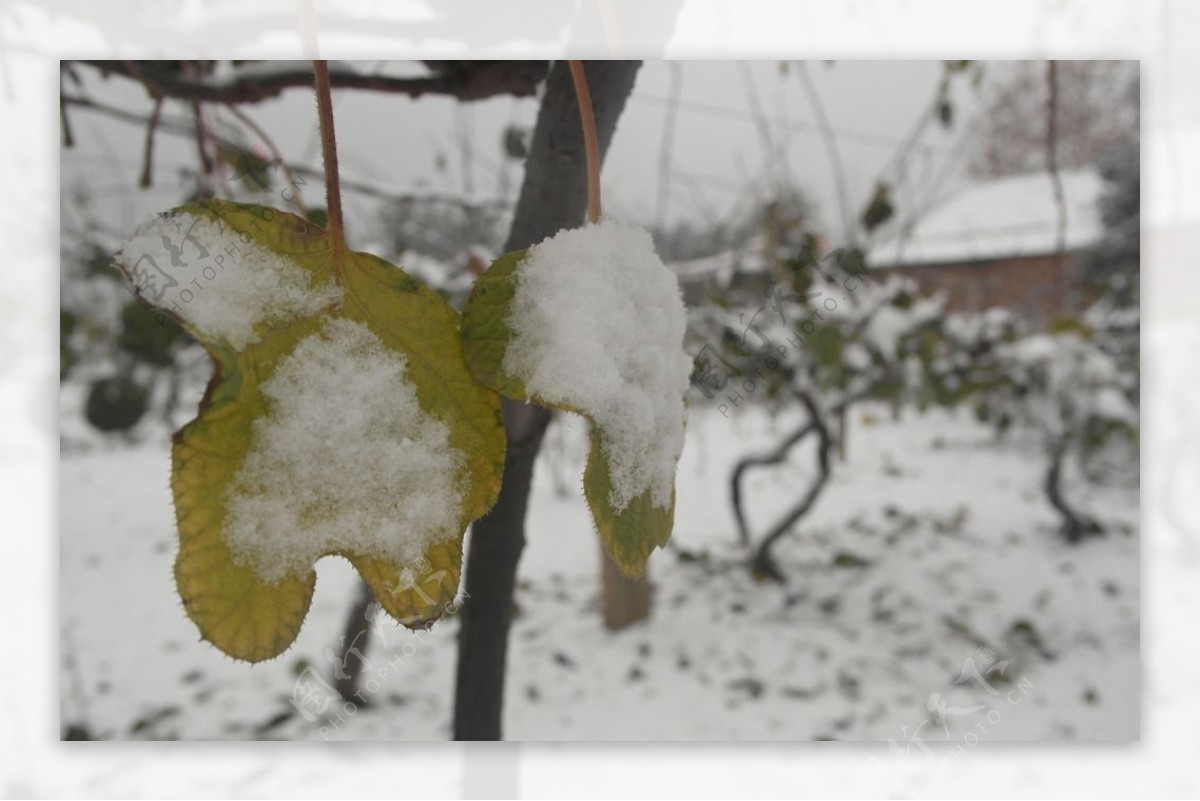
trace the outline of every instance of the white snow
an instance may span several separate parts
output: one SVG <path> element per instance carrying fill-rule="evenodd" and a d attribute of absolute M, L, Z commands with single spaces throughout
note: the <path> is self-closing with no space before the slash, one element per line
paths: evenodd
<path fill-rule="evenodd" d="M 430 544 L 456 534 L 461 505 L 460 474 L 466 458 L 449 444 L 447 426 L 422 410 L 407 374 L 405 357 L 388 349 L 365 325 L 342 319 L 329 319 L 322 332 L 303 339 L 262 385 L 269 413 L 255 422 L 251 448 L 229 492 L 226 540 L 238 561 L 250 564 L 264 581 L 274 582 L 287 575 L 305 573 L 322 554 L 342 549 L 408 564 L 420 558 Z"/>
<path fill-rule="evenodd" d="M 1125 396 L 1114 386 L 1103 386 L 1091 398 L 1091 412 L 1096 416 L 1102 419 L 1123 423 L 1130 426 L 1137 426 L 1139 422 L 1138 412 Z"/>
<path fill-rule="evenodd" d="M 502 367 L 522 380 L 531 393 L 553 404 L 564 404 L 590 415 L 601 432 L 613 482 L 610 502 L 619 511 L 648 489 L 654 506 L 665 509 L 671 503 L 676 463 L 684 445 L 685 400 L 692 363 L 682 348 L 687 317 L 676 277 L 656 255 L 650 235 L 643 230 L 604 222 L 560 233 L 531 248 L 515 274 L 516 288 L 508 323 L 513 333 Z"/>
<path fill-rule="evenodd" d="M 845 348 L 842 355 L 843 361 L 846 366 L 852 370 L 859 372 L 864 371 L 870 367 L 872 363 L 870 354 L 866 347 L 860 342 L 851 342 Z"/>
<path fill-rule="evenodd" d="M 1054 434 L 1078 429 L 1089 420 L 1100 420 L 1138 427 L 1138 412 L 1126 395 L 1131 378 L 1123 374 L 1112 357 L 1093 342 L 1072 332 L 1057 335 L 1035 334 L 999 346 L 996 351 L 1006 372 L 1023 383 L 1039 387 L 1034 396 L 1018 406 L 1020 414 L 1042 430 Z"/>
<path fill-rule="evenodd" d="M 980 182 L 966 187 L 947 198 L 921 218 L 908 224 L 903 231 L 878 243 L 868 251 L 868 264 L 878 266 L 970 261 L 1049 254 L 1058 251 L 1057 230 L 1059 217 L 1052 179 L 1047 171 Z M 1104 190 L 1104 181 L 1094 170 L 1060 171 L 1067 214 L 1065 244 L 1068 251 L 1091 245 L 1099 238 L 1102 228 L 1096 203 Z"/>
<path fill-rule="evenodd" d="M 981 313 L 959 313 L 948 315 L 945 320 L 945 331 L 951 337 L 964 343 L 999 340 L 1014 327 L 1015 322 L 1012 314 L 1009 310 L 997 307 L 989 309 Z"/>
<path fill-rule="evenodd" d="M 792 411 L 773 423 L 763 405 L 750 405 L 728 419 L 704 407 L 692 410 L 679 470 L 675 544 L 709 561 L 686 563 L 667 550 L 650 558 L 655 607 L 649 620 L 616 633 L 604 629 L 599 608 L 600 553 L 578 485 L 587 427 L 571 415 L 555 419 L 534 474 L 511 643 L 504 713 L 505 737 L 514 740 L 796 741 L 817 737 L 880 742 L 888 768 L 887 738 L 903 748 L 915 731 L 932 747 L 971 749 L 963 738 L 995 741 L 1127 740 L 1139 736 L 1139 502 L 1137 481 L 1091 487 L 1068 475 L 1071 497 L 1115 527 L 1108 535 L 1078 547 L 1065 546 L 1053 530 L 1058 520 L 1039 489 L 1045 465 L 1039 450 L 1010 437 L 1002 443 L 967 413 L 892 416 L 885 406 L 866 406 L 849 416 L 848 461 L 836 463 L 830 485 L 811 515 L 778 549 L 789 587 L 753 581 L 739 559 L 726 488 L 735 459 L 770 448 L 802 418 Z M 361 703 L 350 716 L 331 689 L 335 650 L 359 581 L 342 560 L 322 560 L 312 610 L 296 643 L 283 657 L 248 669 L 201 641 L 180 607 L 171 576 L 174 545 L 165 439 L 64 454 L 61 465 L 62 594 L 63 720 L 88 723 L 96 737 L 115 739 L 447 740 L 450 734 L 458 625 L 452 617 L 429 632 L 406 632 L 383 615 L 371 635 Z M 777 469 L 754 475 L 747 487 L 757 534 L 794 501 L 815 470 L 808 448 Z M 965 659 L 978 658 L 979 645 L 948 627 L 948 618 L 961 622 L 1009 662 L 995 697 L 975 681 L 956 682 Z M 292 707 L 299 675 L 317 688 L 326 714 L 307 720 Z M 928 716 L 927 703 L 933 694 L 972 713 L 950 717 L 948 734 Z M 1012 632 L 1022 618 L 1032 624 L 1054 659 L 1040 656 Z M 1180 650 L 1177 687 L 1187 691 L 1194 663 Z M 865 568 L 830 566 L 841 551 L 866 559 Z M 568 448 L 548 449 L 565 436 Z"/>
<path fill-rule="evenodd" d="M 175 314 L 204 336 L 224 339 L 237 349 L 259 340 L 254 328 L 259 325 L 277 325 L 336 303 L 342 295 L 334 283 L 313 287 L 309 273 L 290 259 L 209 218 L 184 213 L 159 215 L 141 225 L 116 258 L 116 263 L 138 294 L 156 307 Z"/>
<path fill-rule="evenodd" d="M 1060 349 L 1055 338 L 1045 334 L 1035 334 L 1026 337 L 1014 343 L 1006 348 L 1005 353 L 1011 356 L 1020 362 L 1032 365 L 1050 361 Z"/>
<path fill-rule="evenodd" d="M 867 341 L 888 358 L 894 358 L 897 353 L 897 347 L 901 338 L 913 329 L 917 317 L 908 310 L 902 309 L 888 303 L 875 311 L 868 320 L 864 334 Z"/>

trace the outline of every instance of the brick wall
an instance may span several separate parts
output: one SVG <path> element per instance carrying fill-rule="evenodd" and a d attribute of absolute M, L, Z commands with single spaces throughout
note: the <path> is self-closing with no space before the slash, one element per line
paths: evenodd
<path fill-rule="evenodd" d="M 965 263 L 930 264 L 895 267 L 874 268 L 871 272 L 886 275 L 893 272 L 914 279 L 924 294 L 943 289 L 947 291 L 947 310 L 954 312 L 977 312 L 996 306 L 1010 309 L 1035 329 L 1044 329 L 1055 317 L 1082 312 L 1095 299 L 1094 295 L 1072 281 L 1071 258 L 1068 253 Z"/>

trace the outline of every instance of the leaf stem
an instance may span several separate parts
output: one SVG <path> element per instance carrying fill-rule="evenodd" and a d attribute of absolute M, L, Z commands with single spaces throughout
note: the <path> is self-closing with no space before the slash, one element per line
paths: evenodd
<path fill-rule="evenodd" d="M 592 224 L 599 222 L 601 214 L 600 171 L 599 149 L 592 103 L 582 60 L 568 60 L 579 108 L 586 156 L 588 188 L 587 221 Z"/>
<path fill-rule="evenodd" d="M 327 62 L 323 60 L 314 60 L 313 64 L 320 130 L 326 189 L 328 221 L 326 229 L 333 239 L 335 249 L 334 256 L 334 267 L 336 272 L 340 251 L 346 250 L 341 200 L 331 94 L 331 88 Z"/>

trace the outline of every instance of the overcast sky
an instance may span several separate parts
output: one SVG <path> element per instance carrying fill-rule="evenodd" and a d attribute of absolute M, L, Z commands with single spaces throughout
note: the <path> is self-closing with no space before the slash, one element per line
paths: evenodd
<path fill-rule="evenodd" d="M 838 239 L 841 234 L 833 168 L 796 64 L 724 61 L 720 62 L 648 62 L 641 68 L 631 100 L 622 118 L 602 176 L 606 213 L 633 223 L 650 225 L 661 215 L 711 223 L 739 210 L 773 181 L 789 180 L 818 204 L 818 225 Z M 503 159 L 500 134 L 508 124 L 532 126 L 537 110 L 537 99 L 500 98 L 466 104 L 440 97 L 410 98 L 364 91 L 335 92 L 335 112 L 343 178 L 366 181 L 394 192 L 420 186 L 492 197 L 505 188 L 514 193 L 521 177 L 520 165 Z M 942 67 L 938 61 L 872 62 L 808 62 L 807 67 L 836 135 L 854 211 L 862 209 L 880 172 L 933 100 Z M 77 147 L 63 152 L 63 193 L 83 184 L 102 204 L 100 212 L 114 228 L 127 230 L 150 213 L 178 204 L 182 193 L 178 168 L 196 166 L 195 144 L 184 137 L 159 135 L 155 153 L 155 185 L 146 191 L 137 188 L 145 128 L 79 109 L 69 111 Z M 287 159 L 316 168 L 320 161 L 312 92 L 293 88 L 276 99 L 243 107 L 268 133 Z M 909 186 L 924 192 L 937 185 L 962 162 L 955 144 L 974 95 L 960 90 L 959 121 L 948 133 L 935 126 L 909 165 Z M 147 116 L 152 106 L 141 86 L 122 78 L 97 79 L 94 69 L 79 68 L 88 78 L 84 91 L 96 100 Z M 668 182 L 660 181 L 660 157 L 672 86 L 677 79 L 680 98 L 671 148 L 672 175 Z M 412 62 L 391 64 L 354 64 L 358 70 L 414 71 Z M 769 121 L 772 156 L 754 114 L 755 96 Z M 373 202 L 350 193 L 346 202 L 351 212 L 368 212 Z M 323 205 L 322 188 L 314 180 L 303 190 L 311 205 Z M 182 103 L 168 102 L 164 116 L 184 119 L 188 112 Z M 212 111 L 233 123 L 227 112 Z"/>

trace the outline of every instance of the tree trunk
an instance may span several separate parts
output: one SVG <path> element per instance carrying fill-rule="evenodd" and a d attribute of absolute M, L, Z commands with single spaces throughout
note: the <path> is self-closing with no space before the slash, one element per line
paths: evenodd
<path fill-rule="evenodd" d="M 648 567 L 641 577 L 634 579 L 625 575 L 601 546 L 603 609 L 604 624 L 608 630 L 617 631 L 649 617 L 651 609 L 652 593 Z"/>
<path fill-rule="evenodd" d="M 1068 543 L 1076 544 L 1088 537 L 1103 534 L 1103 529 L 1097 521 L 1071 508 L 1062 494 L 1061 474 L 1069 443 L 1065 438 L 1055 444 L 1050 453 L 1050 464 L 1045 477 L 1043 488 L 1050 503 L 1063 519 L 1062 533 Z"/>
<path fill-rule="evenodd" d="M 370 623 L 367 613 L 374 598 L 366 582 L 360 579 L 356 592 L 356 599 L 348 614 L 340 643 L 339 660 L 334 666 L 334 687 L 344 701 L 364 704 L 364 699 L 358 697 L 360 676 L 369 663 L 366 657 L 370 638 Z"/>
<path fill-rule="evenodd" d="M 525 542 L 524 525 L 534 463 L 551 413 L 544 409 L 504 400 L 508 445 L 503 481 L 498 500 L 490 512 L 473 524 L 465 570 L 466 601 L 458 616 L 461 620 L 453 728 L 455 740 L 500 740 L 508 636 L 512 616 L 517 565 Z M 527 159 L 526 171 L 506 250 L 521 249 L 583 221 L 587 202 L 585 159 L 579 112 L 567 63 L 559 61 L 551 68 Z M 605 153 L 641 62 L 599 61 L 585 64 L 593 105 L 601 157 Z"/>

